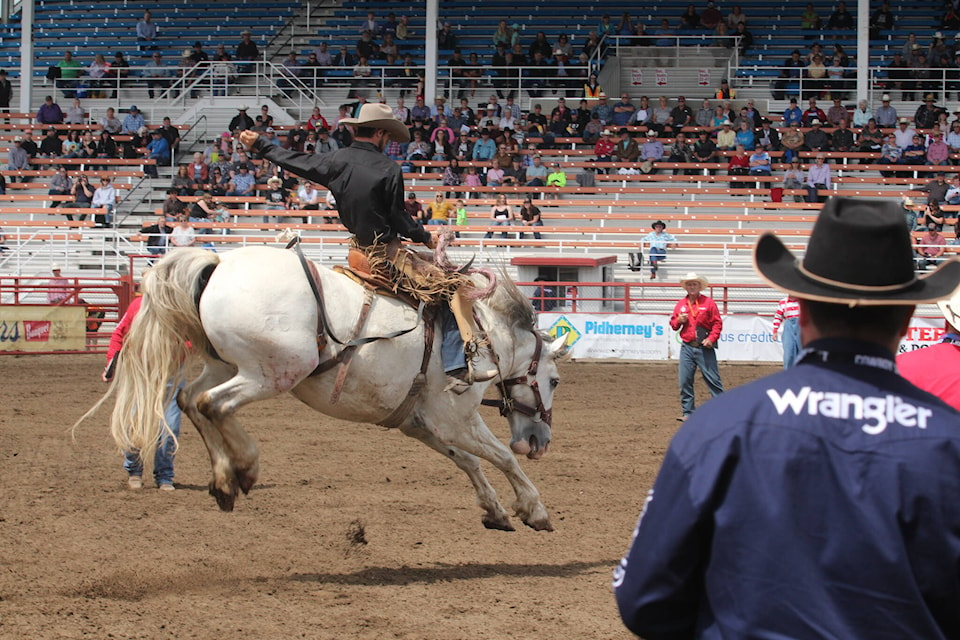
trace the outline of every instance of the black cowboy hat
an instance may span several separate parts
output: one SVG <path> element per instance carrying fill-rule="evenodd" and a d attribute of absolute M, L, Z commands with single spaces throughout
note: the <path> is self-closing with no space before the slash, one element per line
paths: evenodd
<path fill-rule="evenodd" d="M 824 302 L 857 305 L 908 305 L 936 301 L 950 296 L 960 286 L 960 260 L 952 259 L 942 264 L 937 270 L 921 278 L 916 277 L 910 235 L 905 222 L 902 208 L 894 201 L 868 200 L 832 197 L 825 203 L 812 231 L 805 256 L 799 261 L 773 233 L 766 233 L 758 241 L 754 251 L 754 267 L 761 278 L 776 287 L 799 298 Z"/>
<path fill-rule="evenodd" d="M 652 229 L 654 229 L 655 230 L 658 225 L 664 228 L 665 230 L 666 226 L 666 225 L 662 220 L 658 220 L 653 223 L 652 224 Z"/>

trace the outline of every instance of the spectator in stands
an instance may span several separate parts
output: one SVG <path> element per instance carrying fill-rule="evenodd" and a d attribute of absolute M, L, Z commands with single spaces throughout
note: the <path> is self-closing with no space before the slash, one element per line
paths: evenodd
<path fill-rule="evenodd" d="M 754 133 L 747 119 L 741 119 L 735 135 L 735 140 L 737 145 L 742 145 L 745 149 L 754 147 L 755 139 Z"/>
<path fill-rule="evenodd" d="M 764 149 L 768 151 L 778 151 L 780 148 L 780 135 L 777 130 L 772 128 L 770 120 L 763 118 L 760 129 L 755 132 L 755 141 L 763 145 Z"/>
<path fill-rule="evenodd" d="M 545 186 L 547 178 L 549 174 L 548 168 L 542 164 L 542 157 L 538 154 L 534 154 L 532 164 L 526 168 L 526 176 L 528 181 L 525 186 L 532 187 L 536 187 Z"/>
<path fill-rule="evenodd" d="M 7 71 L 4 69 L 0 69 L 0 110 L 5 111 L 9 109 L 13 91 L 12 84 L 7 76 Z"/>
<path fill-rule="evenodd" d="M 291 196 L 289 191 L 283 187 L 281 178 L 274 176 L 267 179 L 267 189 L 264 194 L 266 201 L 266 209 L 270 211 L 290 210 L 291 206 Z M 270 215 L 264 215 L 262 219 L 263 223 L 270 223 Z M 278 223 L 284 222 L 280 217 L 275 216 L 273 222 Z"/>
<path fill-rule="evenodd" d="M 731 32 L 735 31 L 740 24 L 746 24 L 747 18 L 738 4 L 732 7 L 731 13 L 728 14 L 726 18 L 726 24 Z"/>
<path fill-rule="evenodd" d="M 48 95 L 44 99 L 44 103 L 39 107 L 36 118 L 37 124 L 63 124 L 64 115 L 58 104 L 54 102 L 53 97 Z"/>
<path fill-rule="evenodd" d="M 174 73 L 173 69 L 163 64 L 160 52 L 154 52 L 151 57 L 151 60 L 141 67 L 140 76 L 144 78 L 148 89 L 148 95 L 152 100 L 155 96 L 155 89 L 165 89 L 170 86 Z"/>
<path fill-rule="evenodd" d="M 81 135 L 79 131 L 75 130 L 71 130 L 67 132 L 61 144 L 61 148 L 59 154 L 62 157 L 66 158 L 87 157 L 82 153 L 81 144 Z"/>
<path fill-rule="evenodd" d="M 798 127 L 802 125 L 804 112 L 797 106 L 797 98 L 790 98 L 790 105 L 784 112 L 782 118 L 782 126 L 786 128 Z"/>
<path fill-rule="evenodd" d="M 781 187 L 785 190 L 795 190 L 805 188 L 805 179 L 804 174 L 801 168 L 800 159 L 795 157 L 790 160 L 788 167 L 783 176 Z M 801 202 L 804 200 L 799 196 L 795 195 L 793 199 L 797 202 Z"/>
<path fill-rule="evenodd" d="M 934 165 L 950 165 L 949 155 L 951 151 L 938 130 L 930 135 L 930 139 L 926 148 L 926 157 L 929 164 Z"/>
<path fill-rule="evenodd" d="M 23 146 L 23 140 L 22 136 L 14 136 L 13 145 L 9 148 L 7 169 L 11 171 L 22 171 L 29 170 L 29 158 L 27 153 Z M 16 176 L 10 175 L 10 182 L 15 182 L 18 180 L 25 182 L 29 180 L 21 176 Z"/>
<path fill-rule="evenodd" d="M 822 21 L 815 9 L 813 3 L 807 3 L 804 11 L 801 15 L 800 24 L 800 29 L 807 31 L 819 31 L 822 26 Z M 814 38 L 814 35 L 805 36 L 807 40 Z"/>
<path fill-rule="evenodd" d="M 861 129 L 867 126 L 868 121 L 874 117 L 870 108 L 866 100 L 860 100 L 852 115 L 852 124 L 855 129 Z"/>
<path fill-rule="evenodd" d="M 103 176 L 100 180 L 100 186 L 94 191 L 91 203 L 91 208 L 106 208 L 106 214 L 96 214 L 95 217 L 96 226 L 102 228 L 110 226 L 112 222 L 117 200 L 117 193 L 111 182 L 110 176 Z"/>
<path fill-rule="evenodd" d="M 62 149 L 62 143 L 55 128 L 52 127 L 47 130 L 47 134 L 41 142 L 39 149 L 39 156 L 44 157 L 59 157 Z"/>
<path fill-rule="evenodd" d="M 619 140 L 617 141 L 613 155 L 616 162 L 631 163 L 636 162 L 640 156 L 641 150 L 636 141 L 631 137 L 627 128 L 623 127 L 618 130 Z M 662 143 L 660 146 L 660 157 L 650 159 L 657 160 L 661 159 L 663 155 Z M 644 159 L 649 159 L 645 156 Z"/>
<path fill-rule="evenodd" d="M 486 186 L 491 187 L 501 186 L 503 183 L 504 171 L 499 164 L 496 159 L 490 160 L 490 162 L 485 174 Z"/>
<path fill-rule="evenodd" d="M 118 89 L 126 84 L 126 81 L 129 77 L 130 64 L 125 58 L 122 52 L 118 51 L 114 55 L 114 59 L 111 63 L 107 75 L 109 82 L 109 86 L 113 89 L 109 97 L 116 98 Z"/>
<path fill-rule="evenodd" d="M 168 238 L 169 244 L 176 248 L 192 246 L 196 244 L 197 238 L 196 231 L 190 223 L 186 214 L 181 214 Z"/>
<path fill-rule="evenodd" d="M 673 134 L 676 135 L 684 126 L 688 126 L 694 124 L 694 114 L 692 110 L 687 104 L 684 96 L 677 96 L 677 104 L 670 112 L 668 121 L 663 123 L 669 125 Z"/>
<path fill-rule="evenodd" d="M 868 119 L 866 126 L 860 132 L 857 143 L 859 152 L 864 152 L 879 153 L 883 145 L 884 139 L 883 132 L 878 128 L 875 118 Z M 868 158 L 863 158 L 860 163 L 869 164 L 873 161 Z"/>
<path fill-rule="evenodd" d="M 655 174 L 658 170 L 655 163 L 663 158 L 664 154 L 664 147 L 661 141 L 657 139 L 657 131 L 651 128 L 647 131 L 645 140 L 641 147 L 640 165 L 636 169 L 642 174 Z M 621 168 L 619 173 L 630 173 L 630 168 Z"/>
<path fill-rule="evenodd" d="M 157 25 L 152 20 L 152 15 L 149 10 L 145 10 L 143 17 L 136 25 L 136 36 L 138 41 L 138 45 L 141 50 L 146 48 L 153 49 L 158 48 L 154 43 L 158 33 Z"/>
<path fill-rule="evenodd" d="M 903 148 L 902 163 L 910 165 L 920 165 L 927 164 L 926 149 L 921 136 L 918 134 L 914 134 L 909 145 Z"/>
<path fill-rule="evenodd" d="M 594 147 L 595 159 L 596 162 L 609 162 L 613 161 L 613 156 L 617 145 L 612 138 L 612 132 L 608 129 L 604 129 L 601 134 Z M 600 171 L 603 172 L 602 168 Z"/>
<path fill-rule="evenodd" d="M 239 196 L 244 197 L 253 195 L 256 184 L 255 178 L 250 172 L 246 163 L 242 163 L 231 177 L 231 180 L 226 195 L 231 196 Z"/>
<path fill-rule="evenodd" d="M 59 264 L 52 264 L 51 269 L 53 277 L 47 281 L 47 300 L 48 304 L 55 305 L 69 303 L 73 295 L 73 291 L 70 287 L 69 279 L 63 276 L 61 268 Z"/>
<path fill-rule="evenodd" d="M 68 175 L 65 165 L 60 165 L 50 181 L 48 195 L 62 196 L 66 196 L 70 195 L 73 188 L 73 181 Z M 55 200 L 51 202 L 51 209 L 60 206 L 61 202 Z"/>
<path fill-rule="evenodd" d="M 921 271 L 925 271 L 928 266 L 936 266 L 946 258 L 944 258 L 945 248 L 947 243 L 945 237 L 941 235 L 935 223 L 931 222 L 925 226 L 926 230 L 922 237 L 917 240 L 917 245 L 915 249 L 916 261 L 916 268 Z"/>
<path fill-rule="evenodd" d="M 106 80 L 110 69 L 110 65 L 101 53 L 97 53 L 87 69 L 87 74 L 91 79 L 88 85 L 92 88 L 97 89 L 107 87 L 111 84 Z M 90 97 L 95 98 L 106 97 L 106 92 L 95 90 L 90 92 Z"/>
<path fill-rule="evenodd" d="M 847 119 L 841 119 L 838 126 L 830 137 L 832 150 L 842 152 L 853 151 L 855 143 L 854 134 L 849 128 Z"/>
<path fill-rule="evenodd" d="M 869 33 L 870 39 L 879 39 L 881 30 L 890 30 L 894 28 L 894 16 L 890 9 L 889 2 L 884 1 L 881 7 L 870 16 Z"/>
<path fill-rule="evenodd" d="M 699 127 L 708 128 L 712 128 L 712 125 L 714 110 L 708 98 L 702 100 L 701 107 L 696 114 L 694 120 L 691 124 Z"/>
<path fill-rule="evenodd" d="M 665 231 L 666 227 L 665 223 L 661 220 L 656 220 L 652 226 L 652 231 L 645 236 L 642 241 L 648 248 L 648 259 L 650 266 L 650 280 L 656 279 L 660 263 L 665 261 L 667 249 L 678 247 L 676 238 L 669 233 Z"/>
<path fill-rule="evenodd" d="M 546 187 L 556 187 L 561 188 L 566 187 L 567 179 L 565 172 L 558 162 L 554 162 L 547 176 L 546 183 Z M 546 192 L 546 197 L 557 199 L 561 197 L 559 192 Z"/>
<path fill-rule="evenodd" d="M 887 134 L 884 139 L 884 143 L 881 148 L 880 153 L 879 164 L 888 165 L 893 165 L 902 163 L 902 158 L 903 150 L 896 142 L 894 134 Z M 894 177 L 897 172 L 886 170 L 881 170 L 881 176 L 886 177 Z"/>
<path fill-rule="evenodd" d="M 753 37 L 751 32 L 747 30 L 745 22 L 738 23 L 735 31 L 733 31 L 733 35 L 739 38 L 739 50 L 741 56 L 746 56 L 753 43 Z"/>
<path fill-rule="evenodd" d="M 412 36 L 413 32 L 409 25 L 409 19 L 405 14 L 399 17 L 399 22 L 396 26 L 394 35 L 397 40 L 403 41 L 407 40 Z"/>
<path fill-rule="evenodd" d="M 480 131 L 480 138 L 474 143 L 471 160 L 483 162 L 493 158 L 497 151 L 497 144 L 491 138 L 489 130 L 485 128 Z"/>
<path fill-rule="evenodd" d="M 64 97 L 71 98 L 75 95 L 73 88 L 77 86 L 79 77 L 83 74 L 81 63 L 73 59 L 71 51 L 66 50 L 62 60 L 58 62 L 57 67 L 59 71 L 59 78 L 54 85 L 62 89 Z"/>
<path fill-rule="evenodd" d="M 813 118 L 810 122 L 810 129 L 804 135 L 804 146 L 807 151 L 827 151 L 831 149 L 831 143 L 829 134 L 822 130 L 820 119 Z"/>
<path fill-rule="evenodd" d="M 936 96 L 932 93 L 927 93 L 924 98 L 924 103 L 917 108 L 914 118 L 914 122 L 917 128 L 926 129 L 933 127 L 934 124 L 938 122 L 939 114 L 947 112 L 943 108 L 935 106 L 936 100 Z"/>
<path fill-rule="evenodd" d="M 162 255 L 166 253 L 167 249 L 169 235 L 173 232 L 173 227 L 168 224 L 165 216 L 161 215 L 156 218 L 154 224 L 141 226 L 139 233 L 146 236 L 147 240 L 146 244 L 148 253 L 152 255 Z"/>
<path fill-rule="evenodd" d="M 938 231 L 942 231 L 946 218 L 939 201 L 930 199 L 922 208 L 922 212 L 919 217 L 916 224 L 921 230 L 931 224 L 935 225 Z"/>
<path fill-rule="evenodd" d="M 804 112 L 802 118 L 802 122 L 803 126 L 811 126 L 812 120 L 817 118 L 822 124 L 826 119 L 826 114 L 817 106 L 817 102 L 815 98 L 810 98 L 808 102 L 809 106 Z"/>
<path fill-rule="evenodd" d="M 82 174 L 73 183 L 70 190 L 69 195 L 73 196 L 73 201 L 66 205 L 73 208 L 89 208 L 92 202 L 95 190 L 90 184 L 86 175 Z M 82 213 L 79 217 L 80 222 L 85 220 L 87 216 Z M 70 214 L 66 214 L 67 220 L 73 221 L 73 216 Z"/>
<path fill-rule="evenodd" d="M 915 190 L 927 192 L 928 196 L 927 202 L 943 203 L 947 201 L 947 194 L 951 185 L 947 183 L 944 171 L 939 171 L 935 173 L 935 178 Z"/>
<path fill-rule="evenodd" d="M 124 118 L 121 129 L 121 133 L 126 134 L 136 134 L 141 128 L 145 127 L 145 120 L 143 116 L 136 105 L 130 106 L 128 114 Z"/>
<path fill-rule="evenodd" d="M 883 94 L 881 97 L 881 106 L 877 111 L 875 117 L 878 126 L 882 128 L 891 128 L 896 126 L 898 118 L 896 109 L 890 103 L 891 99 L 889 94 Z"/>
<path fill-rule="evenodd" d="M 231 132 L 235 132 L 239 129 L 241 131 L 251 129 L 255 124 L 254 120 L 247 114 L 249 107 L 245 104 L 238 105 L 238 114 L 231 119 L 228 125 L 228 130 Z"/>
<path fill-rule="evenodd" d="M 717 148 L 722 151 L 733 150 L 736 146 L 736 132 L 733 131 L 732 124 L 729 120 L 724 120 L 721 124 L 721 128 L 717 135 Z"/>
<path fill-rule="evenodd" d="M 495 203 L 491 208 L 489 216 L 490 220 L 489 224 L 492 226 L 510 226 L 514 218 L 514 213 L 511 207 L 506 200 L 506 196 L 502 194 L 498 194 L 495 199 Z M 488 231 L 484 236 L 485 239 L 492 238 L 494 232 Z M 507 231 L 501 232 L 501 238 L 507 238 Z"/>
<path fill-rule="evenodd" d="M 694 145 L 693 152 L 695 162 L 708 163 L 717 162 L 719 157 L 717 146 L 710 137 L 708 131 L 702 130 L 698 132 L 698 140 Z M 714 173 L 714 169 L 710 169 L 710 175 Z"/>
<path fill-rule="evenodd" d="M 826 116 L 826 121 L 833 126 L 837 126 L 841 120 L 849 120 L 849 114 L 840 97 L 835 95 L 833 96 L 833 105 L 828 110 Z"/>
<path fill-rule="evenodd" d="M 813 203 L 826 201 L 827 197 L 818 195 L 818 191 L 823 190 L 829 190 L 831 186 L 831 172 L 830 165 L 825 162 L 825 156 L 821 153 L 817 153 L 815 160 L 815 164 L 808 169 L 806 182 L 807 194 L 807 201 Z"/>
<path fill-rule="evenodd" d="M 684 163 L 694 163 L 693 146 L 687 141 L 686 134 L 681 131 L 677 133 L 674 141 L 670 148 L 670 153 L 667 159 L 669 162 Z M 683 169 L 677 168 L 673 170 L 673 175 L 678 175 L 682 172 L 688 175 L 697 175 L 698 170 L 689 168 Z"/>
<path fill-rule="evenodd" d="M 85 110 L 81 105 L 79 98 L 74 98 L 71 107 L 68 108 L 64 120 L 64 124 L 86 124 L 86 114 Z"/>
<path fill-rule="evenodd" d="M 169 165 L 171 158 L 171 147 L 158 128 L 152 131 L 152 140 L 146 146 L 145 159 L 154 160 L 156 164 L 144 164 L 144 170 L 145 174 L 153 178 L 158 178 L 157 166 L 164 166 Z"/>
<path fill-rule="evenodd" d="M 848 12 L 844 1 L 840 0 L 835 10 L 831 15 L 827 23 L 827 29 L 838 30 L 854 29 L 854 23 L 853 16 Z"/>
<path fill-rule="evenodd" d="M 502 46 L 506 49 L 511 48 L 513 43 L 513 33 L 506 20 L 501 19 L 492 37 L 493 47 Z"/>
<path fill-rule="evenodd" d="M 757 142 L 754 147 L 754 151 L 749 158 L 749 171 L 750 175 L 771 176 L 772 170 L 772 159 L 769 153 L 766 151 L 761 143 Z"/>
<path fill-rule="evenodd" d="M 636 111 L 636 107 L 630 100 L 630 96 L 624 92 L 621 96 L 620 101 L 614 104 L 611 124 L 619 127 L 626 126 Z"/>
<path fill-rule="evenodd" d="M 259 50 L 256 44 L 252 39 L 252 32 L 244 29 L 241 33 L 241 40 L 236 47 L 235 56 L 236 61 L 238 61 L 236 65 L 239 72 L 244 74 L 252 72 L 253 66 L 250 62 L 259 60 L 260 56 Z"/>

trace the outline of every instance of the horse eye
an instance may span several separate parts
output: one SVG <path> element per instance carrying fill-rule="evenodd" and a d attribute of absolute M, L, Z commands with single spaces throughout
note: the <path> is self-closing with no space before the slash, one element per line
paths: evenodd
<path fill-rule="evenodd" d="M 550 383 L 551 388 L 555 389 L 556 388 L 557 388 L 560 382 L 559 378 L 551 378 Z"/>

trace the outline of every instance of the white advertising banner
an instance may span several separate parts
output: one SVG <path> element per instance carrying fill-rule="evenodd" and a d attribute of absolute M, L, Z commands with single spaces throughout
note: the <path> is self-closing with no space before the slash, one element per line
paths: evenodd
<path fill-rule="evenodd" d="M 681 344 L 677 333 L 670 329 L 668 315 L 554 313 L 541 313 L 538 320 L 539 328 L 553 336 L 565 335 L 573 359 L 665 360 L 678 358 Z M 772 320 L 769 316 L 729 315 L 724 317 L 724 325 L 717 350 L 718 360 L 726 361 L 781 363 L 783 357 L 781 339 L 772 337 Z M 900 353 L 936 344 L 943 333 L 943 320 L 938 318 L 914 317 L 907 335 L 899 346 Z"/>
<path fill-rule="evenodd" d="M 673 333 L 668 326 L 668 316 L 654 316 L 630 314 L 568 314 L 540 313 L 538 327 L 555 337 L 567 335 L 567 345 L 573 357 L 579 359 L 663 360 L 668 358 L 668 346 Z"/>

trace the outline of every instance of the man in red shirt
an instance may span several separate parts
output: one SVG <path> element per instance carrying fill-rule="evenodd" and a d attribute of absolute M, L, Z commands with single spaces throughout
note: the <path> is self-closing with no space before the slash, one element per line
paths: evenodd
<path fill-rule="evenodd" d="M 952 407 L 960 410 L 960 385 L 956 384 L 960 376 L 960 321 L 960 292 L 956 292 L 951 298 L 937 303 L 945 319 L 945 332 L 938 344 L 902 354 L 897 357 L 897 366 L 902 376 L 920 388 L 937 396 Z"/>
<path fill-rule="evenodd" d="M 722 330 L 722 320 L 715 302 L 700 292 L 708 285 L 706 278 L 691 272 L 681 279 L 680 283 L 687 293 L 676 305 L 670 320 L 671 328 L 678 331 L 682 343 L 679 364 L 679 380 L 682 415 L 679 420 L 684 421 L 695 409 L 694 382 L 695 371 L 699 368 L 712 396 L 720 395 L 724 390 L 719 374 L 715 349 Z"/>

